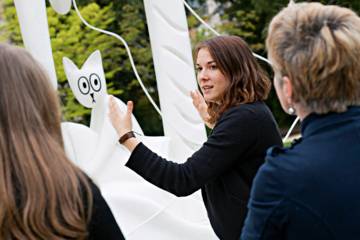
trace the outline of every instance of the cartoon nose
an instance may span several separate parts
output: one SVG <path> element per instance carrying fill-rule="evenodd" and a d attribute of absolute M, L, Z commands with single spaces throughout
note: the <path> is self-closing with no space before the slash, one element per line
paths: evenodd
<path fill-rule="evenodd" d="M 92 99 L 92 103 L 96 103 L 94 96 L 94 93 L 90 93 L 90 95 Z"/>

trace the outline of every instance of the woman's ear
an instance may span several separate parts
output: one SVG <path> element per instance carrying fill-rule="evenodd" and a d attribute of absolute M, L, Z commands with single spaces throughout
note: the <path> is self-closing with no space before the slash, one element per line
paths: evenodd
<path fill-rule="evenodd" d="M 288 104 L 292 104 L 293 88 L 291 81 L 287 76 L 283 76 L 282 79 L 282 85 L 281 87 L 285 98 L 288 102 Z"/>

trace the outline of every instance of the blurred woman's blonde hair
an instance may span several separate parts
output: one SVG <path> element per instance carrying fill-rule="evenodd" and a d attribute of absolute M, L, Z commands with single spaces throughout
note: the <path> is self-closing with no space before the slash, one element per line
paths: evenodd
<path fill-rule="evenodd" d="M 360 105 L 360 18 L 351 10 L 337 6 L 325 6 L 319 3 L 291 3 L 273 18 L 270 24 L 266 42 L 269 58 L 272 62 L 276 78 L 280 80 L 284 76 L 288 76 L 293 86 L 293 93 L 292 100 L 300 104 L 309 111 L 321 114 L 331 112 L 342 112 L 352 105 Z"/>

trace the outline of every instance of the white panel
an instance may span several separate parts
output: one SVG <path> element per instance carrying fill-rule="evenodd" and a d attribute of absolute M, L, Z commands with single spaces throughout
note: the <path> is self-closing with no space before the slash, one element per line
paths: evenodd
<path fill-rule="evenodd" d="M 192 103 L 190 95 L 190 91 L 197 88 L 192 56 L 186 16 L 184 6 L 181 0 L 144 0 L 145 7 L 155 68 L 161 108 L 163 115 L 163 121 L 165 136 L 170 137 L 170 159 L 174 160 L 178 162 L 182 162 L 201 146 L 206 139 L 206 134 L 205 127 Z"/>
<path fill-rule="evenodd" d="M 52 55 L 48 26 L 47 20 L 45 0 L 14 0 L 15 5 L 20 25 L 22 36 L 23 41 L 26 48 L 32 55 L 36 60 L 40 62 L 47 72 L 55 89 L 57 88 L 57 81 L 53 58 Z"/>

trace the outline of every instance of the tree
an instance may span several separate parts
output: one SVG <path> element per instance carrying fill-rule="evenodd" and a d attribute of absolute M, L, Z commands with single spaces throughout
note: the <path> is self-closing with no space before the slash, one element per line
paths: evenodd
<path fill-rule="evenodd" d="M 116 39 L 89 29 L 84 26 L 73 11 L 65 16 L 58 15 L 51 9 L 47 9 L 52 47 L 59 84 L 59 90 L 63 106 L 64 119 L 88 124 L 90 114 L 90 110 L 82 107 L 74 98 L 65 77 L 62 65 L 62 57 L 67 56 L 80 66 L 95 49 L 99 49 L 102 54 L 109 93 L 115 95 L 125 101 L 134 99 L 135 105 L 134 112 L 144 131 L 148 135 L 162 135 L 162 121 L 145 96 L 136 79 L 130 64 L 129 59 L 123 45 Z M 142 0 L 125 0 L 121 1 L 103 0 L 77 0 L 81 13 L 86 20 L 97 27 L 109 30 L 119 34 L 127 41 L 131 51 L 140 76 L 153 98 L 158 103 L 158 98 L 155 75 L 150 46 L 150 42 L 147 30 L 146 19 Z M 272 17 L 282 8 L 288 4 L 289 0 L 214 0 L 219 4 L 215 12 L 221 15 L 221 23 L 214 27 L 221 33 L 242 36 L 254 52 L 266 57 L 265 40 L 268 25 Z M 3 0 L 4 8 L 4 22 L 0 22 L 0 41 L 6 41 L 21 45 L 22 43 L 19 26 L 16 19 L 16 13 L 12 0 Z M 193 47 L 198 42 L 214 35 L 203 27 L 201 23 L 188 13 L 188 23 Z M 274 114 L 281 128 L 287 129 L 293 119 L 282 111 L 273 89 L 267 102 Z M 360 12 L 360 0 L 321 0 L 325 4 L 336 4 L 354 9 L 355 11 Z M 207 20 L 212 17 L 207 15 L 206 6 L 206 0 L 188 0 L 189 4 L 193 6 L 196 11 Z M 272 71 L 269 65 L 259 61 L 268 72 L 272 79 Z"/>
<path fill-rule="evenodd" d="M 153 63 L 149 37 L 148 34 L 144 7 L 141 0 L 134 0 L 129 3 L 122 6 L 121 16 L 118 17 L 118 21 L 119 31 L 123 38 L 127 40 L 128 44 L 131 49 L 138 72 L 142 79 L 148 91 L 159 107 L 159 101 L 156 82 L 155 72 Z M 124 62 L 124 70 L 119 77 L 123 80 L 118 82 L 117 89 L 125 89 L 123 96 L 125 100 L 135 100 L 135 106 L 134 110 L 138 120 L 145 133 L 149 135 L 163 135 L 163 129 L 160 117 L 148 100 L 136 79 L 127 56 Z"/>

